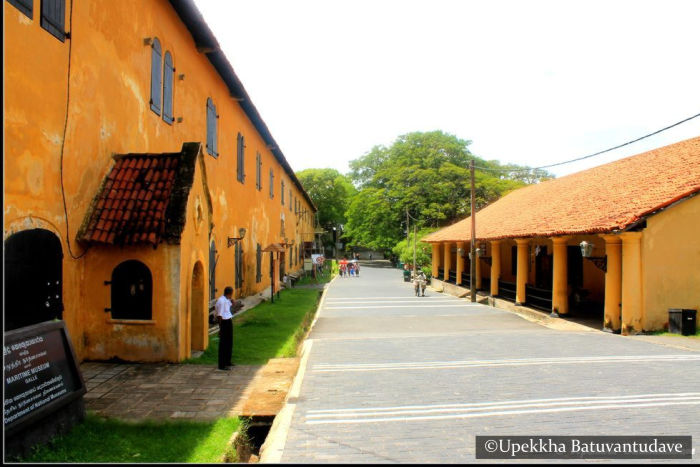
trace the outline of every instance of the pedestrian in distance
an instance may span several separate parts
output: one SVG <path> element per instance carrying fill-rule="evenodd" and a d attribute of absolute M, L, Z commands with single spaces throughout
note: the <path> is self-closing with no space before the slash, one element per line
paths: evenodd
<path fill-rule="evenodd" d="M 425 273 L 421 270 L 419 268 L 417 273 L 414 272 L 413 283 L 414 281 L 414 288 L 415 296 L 425 296 L 425 291 L 427 280 Z"/>
<path fill-rule="evenodd" d="M 223 295 L 215 303 L 216 315 L 219 325 L 218 369 L 222 371 L 228 371 L 234 366 L 232 362 L 233 338 L 233 325 L 232 320 L 233 316 L 232 309 L 233 304 L 232 300 L 233 294 L 233 288 L 230 286 L 225 287 Z"/>

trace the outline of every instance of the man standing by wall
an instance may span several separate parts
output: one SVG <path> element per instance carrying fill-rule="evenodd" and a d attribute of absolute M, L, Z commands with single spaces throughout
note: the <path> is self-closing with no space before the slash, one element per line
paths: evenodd
<path fill-rule="evenodd" d="M 227 371 L 233 366 L 232 361 L 233 332 L 232 313 L 232 305 L 233 287 L 227 286 L 224 290 L 224 294 L 215 302 L 216 314 L 219 325 L 219 340 L 218 363 L 218 370 Z"/>

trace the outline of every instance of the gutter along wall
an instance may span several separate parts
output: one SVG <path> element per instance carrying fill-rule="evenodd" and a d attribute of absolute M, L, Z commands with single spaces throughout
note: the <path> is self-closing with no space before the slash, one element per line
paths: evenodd
<path fill-rule="evenodd" d="M 227 248 L 227 237 L 238 237 L 240 227 L 248 230 L 242 243 L 243 284 L 236 292 L 236 298 L 264 291 L 271 284 L 268 255 L 262 256 L 261 282 L 256 281 L 256 247 L 288 239 L 301 247 L 302 233 L 313 231 L 313 205 L 284 166 L 259 132 L 261 122 L 253 123 L 206 55 L 198 50 L 191 33 L 171 4 L 164 0 L 127 0 L 116 2 L 73 2 L 71 38 L 62 42 L 40 27 L 40 2 L 35 1 L 32 20 L 4 1 L 6 35 L 5 50 L 5 163 L 6 173 L 4 239 L 19 231 L 37 227 L 50 229 L 61 241 L 63 249 L 63 314 L 79 358 L 101 359 L 115 357 L 133 360 L 184 359 L 199 340 L 200 327 L 192 327 L 192 274 L 198 261 L 203 268 L 204 298 L 209 299 L 209 228 L 195 232 L 196 199 L 206 212 L 205 190 L 212 199 L 212 236 L 219 256 L 215 272 L 217 297 L 226 285 L 235 285 L 234 247 Z M 203 165 L 197 164 L 197 173 L 187 205 L 187 222 L 179 245 L 135 246 L 94 245 L 83 259 L 72 259 L 68 252 L 60 179 L 60 157 L 66 106 L 66 86 L 68 74 L 68 49 L 71 42 L 70 98 L 63 164 L 64 185 L 72 251 L 79 255 L 87 245 L 77 245 L 75 238 L 101 182 L 112 166 L 113 154 L 178 152 L 184 142 L 201 142 Z M 153 324 L 110 324 L 104 309 L 110 307 L 108 280 L 116 263 L 135 258 L 147 265 L 153 276 Z M 164 54 L 169 51 L 174 63 L 173 107 L 175 122 L 168 124 L 150 108 L 151 48 L 144 39 L 158 37 Z M 207 154 L 206 99 L 211 98 L 218 114 L 218 159 Z M 236 175 L 237 133 L 245 137 L 245 183 L 238 182 Z M 262 157 L 262 190 L 256 190 L 256 152 Z M 269 171 L 274 170 L 274 199 L 269 198 Z M 285 205 L 281 204 L 280 181 L 285 180 Z M 67 1 L 65 25 L 69 29 L 70 5 Z M 307 214 L 295 213 L 294 199 Z M 290 268 L 295 271 L 303 266 L 300 260 Z M 285 270 L 290 271 L 288 249 Z"/>

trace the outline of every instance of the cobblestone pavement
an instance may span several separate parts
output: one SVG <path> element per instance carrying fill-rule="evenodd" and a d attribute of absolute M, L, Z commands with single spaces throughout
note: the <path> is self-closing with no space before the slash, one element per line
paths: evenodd
<path fill-rule="evenodd" d="M 138 420 L 143 419 L 174 419 L 178 418 L 208 420 L 226 416 L 239 415 L 249 396 L 262 376 L 262 366 L 237 366 L 230 372 L 217 371 L 215 366 L 184 364 L 121 364 L 86 362 L 80 366 L 88 391 L 84 396 L 87 409 L 101 415 L 124 419 Z"/>
<path fill-rule="evenodd" d="M 311 345 L 299 396 L 288 400 L 293 410 L 280 460 L 285 463 L 393 463 L 397 462 L 438 463 L 475 462 L 475 435 L 693 435 L 696 451 L 700 437 L 700 353 L 596 331 L 566 331 L 548 328 L 509 312 L 428 291 L 425 297 L 414 297 L 411 284 L 402 282 L 401 270 L 364 268 L 359 278 L 338 278 L 331 284 L 310 337 Z"/>

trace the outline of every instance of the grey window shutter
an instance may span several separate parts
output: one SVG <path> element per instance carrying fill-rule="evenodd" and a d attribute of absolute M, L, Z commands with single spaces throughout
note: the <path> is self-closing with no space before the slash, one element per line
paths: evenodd
<path fill-rule="evenodd" d="M 274 197 L 274 173 L 272 168 L 270 168 L 269 178 L 269 182 L 270 198 L 273 199 Z"/>
<path fill-rule="evenodd" d="M 157 115 L 161 115 L 161 95 L 162 87 L 161 83 L 162 75 L 162 54 L 160 42 L 155 37 L 152 44 L 151 63 L 151 86 L 150 107 Z"/>
<path fill-rule="evenodd" d="M 245 171 L 245 138 L 242 134 L 241 137 L 241 157 L 240 155 L 241 161 L 241 182 L 245 184 L 245 176 L 246 178 Z"/>
<path fill-rule="evenodd" d="M 66 37 L 65 28 L 65 0 L 41 0 L 41 27 L 60 40 L 64 42 Z"/>
<path fill-rule="evenodd" d="M 262 253 L 261 246 L 258 242 L 256 252 L 256 281 L 257 283 L 261 282 L 262 278 L 262 273 L 261 269 L 262 265 Z"/>
<path fill-rule="evenodd" d="M 258 177 L 259 179 L 259 190 L 262 190 L 262 157 L 263 156 L 259 155 L 258 167 L 259 173 Z"/>
<path fill-rule="evenodd" d="M 14 6 L 23 13 L 23 14 L 33 20 L 33 0 L 8 0 L 9 3 Z"/>
<path fill-rule="evenodd" d="M 208 98 L 207 103 L 207 152 L 214 157 L 218 157 L 217 146 L 217 118 L 216 109 L 211 98 Z"/>
<path fill-rule="evenodd" d="M 164 56 L 163 81 L 163 112 L 162 116 L 164 121 L 171 125 L 174 122 L 173 113 L 173 82 L 174 70 L 171 53 L 167 51 Z"/>

